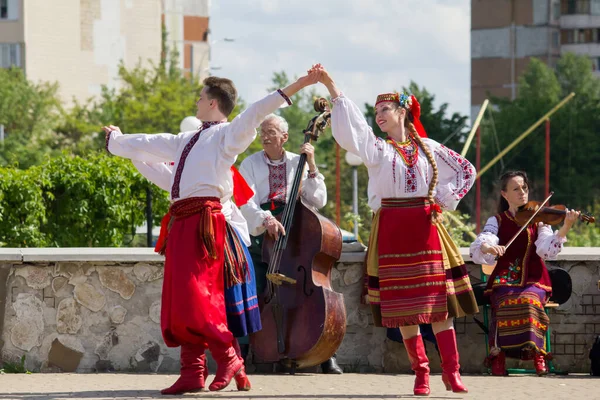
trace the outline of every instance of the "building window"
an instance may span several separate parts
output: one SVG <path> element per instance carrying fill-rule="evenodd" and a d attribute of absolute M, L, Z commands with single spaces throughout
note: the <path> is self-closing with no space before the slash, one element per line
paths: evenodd
<path fill-rule="evenodd" d="M 582 14 L 590 14 L 590 6 L 591 0 L 561 0 L 561 12 L 563 15 Z"/>
<path fill-rule="evenodd" d="M 557 1 L 553 3 L 553 20 L 557 20 L 560 18 L 561 12 L 561 5 L 560 1 Z"/>
<path fill-rule="evenodd" d="M 593 15 L 600 15 L 600 0 L 591 0 L 591 2 L 590 13 Z"/>
<path fill-rule="evenodd" d="M 19 11 L 19 0 L 0 0 L 0 20 L 17 20 Z"/>
<path fill-rule="evenodd" d="M 21 48 L 19 44 L 0 43 L 0 68 L 9 68 L 12 66 L 22 67 L 21 60 Z"/>
<path fill-rule="evenodd" d="M 558 48 L 560 44 L 559 41 L 559 33 L 557 32 L 553 32 L 552 35 L 552 47 L 554 48 Z"/>
<path fill-rule="evenodd" d="M 560 44 L 575 44 L 596 43 L 600 43 L 600 29 L 596 28 L 587 28 L 585 29 L 575 29 L 561 30 L 560 35 Z M 553 36 L 553 41 L 555 40 Z"/>
<path fill-rule="evenodd" d="M 8 19 L 8 0 L 0 0 L 0 19 Z"/>

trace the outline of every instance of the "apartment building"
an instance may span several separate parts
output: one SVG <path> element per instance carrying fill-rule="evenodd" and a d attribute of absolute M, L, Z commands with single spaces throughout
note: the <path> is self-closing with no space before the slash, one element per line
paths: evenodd
<path fill-rule="evenodd" d="M 210 58 L 209 25 L 210 0 L 163 0 L 163 19 L 168 35 L 168 40 L 171 46 L 175 47 L 180 55 L 180 68 L 187 74 L 193 73 L 196 76 L 201 79 L 209 75 Z"/>
<path fill-rule="evenodd" d="M 208 37 L 208 20 L 210 0 L 0 0 L 0 67 L 7 68 L 14 65 L 23 68 L 28 79 L 35 81 L 50 81 L 60 83 L 60 96 L 68 104 L 74 98 L 81 101 L 100 94 L 102 84 L 114 88 L 119 87 L 118 66 L 121 61 L 129 68 L 141 63 L 147 65 L 152 62 L 157 63 L 161 57 L 162 23 L 167 27 L 169 43 L 178 48 L 181 55 L 180 67 L 184 70 L 193 71 L 197 74 L 208 69 L 209 54 Z"/>
<path fill-rule="evenodd" d="M 499 97 L 514 98 L 518 91 L 518 78 L 527 67 L 531 58 L 536 57 L 553 67 L 562 54 L 569 52 L 590 56 L 596 74 L 600 75 L 600 0 L 471 0 L 471 117 L 475 117 L 482 103 L 490 94 Z"/>

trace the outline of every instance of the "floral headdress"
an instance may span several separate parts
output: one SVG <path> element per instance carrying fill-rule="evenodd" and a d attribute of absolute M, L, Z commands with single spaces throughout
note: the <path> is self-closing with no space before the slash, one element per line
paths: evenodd
<path fill-rule="evenodd" d="M 404 93 L 389 93 L 381 94 L 377 96 L 376 105 L 382 102 L 393 102 L 397 103 L 404 108 L 412 115 L 413 119 L 413 123 L 418 134 L 422 137 L 427 137 L 426 132 L 420 121 L 421 110 L 420 105 L 417 99 L 414 95 L 408 95 Z"/>

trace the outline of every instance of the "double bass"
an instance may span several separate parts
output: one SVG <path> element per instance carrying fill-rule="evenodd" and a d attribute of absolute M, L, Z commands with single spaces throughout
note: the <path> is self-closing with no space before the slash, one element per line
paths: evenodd
<path fill-rule="evenodd" d="M 331 270 L 341 254 L 342 244 L 342 234 L 337 225 L 317 212 L 313 207 L 305 204 L 299 196 L 306 160 L 306 154 L 301 154 L 290 192 L 289 200 L 279 217 L 286 233 L 276 240 L 269 235 L 264 235 L 262 259 L 269 264 L 265 293 L 260 297 L 262 330 L 253 334 L 251 340 L 253 352 L 261 362 L 273 363 L 280 362 L 291 369 L 291 374 L 295 373 L 296 368 L 305 368 L 318 365 L 332 357 L 342 342 L 346 328 L 346 314 L 343 295 L 334 291 L 331 285 Z M 322 98 L 315 101 L 314 108 L 319 114 L 311 119 L 304 131 L 304 144 L 317 139 L 330 122 L 331 114 L 326 100 Z"/>

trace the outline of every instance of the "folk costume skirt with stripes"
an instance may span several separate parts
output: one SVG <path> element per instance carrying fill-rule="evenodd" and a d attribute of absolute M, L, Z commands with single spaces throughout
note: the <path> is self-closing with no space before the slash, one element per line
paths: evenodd
<path fill-rule="evenodd" d="M 372 307 L 376 326 L 393 327 L 406 326 L 444 321 L 449 317 L 461 317 L 478 311 L 466 268 L 458 249 L 442 225 L 432 223 L 430 205 L 427 199 L 421 198 L 411 199 L 382 199 L 382 206 L 374 216 L 367 259 L 368 287 L 368 300 Z"/>
<path fill-rule="evenodd" d="M 222 213 L 220 199 L 195 197 L 176 201 L 171 207 L 172 222 L 166 241 L 165 263 L 161 311 L 161 329 L 166 345 L 172 347 L 201 344 L 208 342 L 230 345 L 234 337 L 228 328 L 224 297 L 224 247 L 226 235 L 226 221 Z"/>
<path fill-rule="evenodd" d="M 546 333 L 549 323 L 549 319 L 544 309 L 548 295 L 546 291 L 534 285 L 529 285 L 524 287 L 495 287 L 490 298 L 492 306 L 492 315 L 490 327 L 490 347 L 497 347 L 503 350 L 509 357 L 529 359 L 529 357 L 521 351 L 529 349 L 546 355 Z"/>
<path fill-rule="evenodd" d="M 231 226 L 227 225 L 226 259 L 228 252 L 232 252 L 233 259 L 239 259 L 242 264 L 242 270 L 233 275 L 232 272 L 236 270 L 229 266 L 226 260 L 225 273 L 225 302 L 228 325 L 229 329 L 236 338 L 241 338 L 262 329 L 257 294 L 255 270 L 253 264 L 248 248 L 244 244 L 239 236 L 239 233 Z"/>

